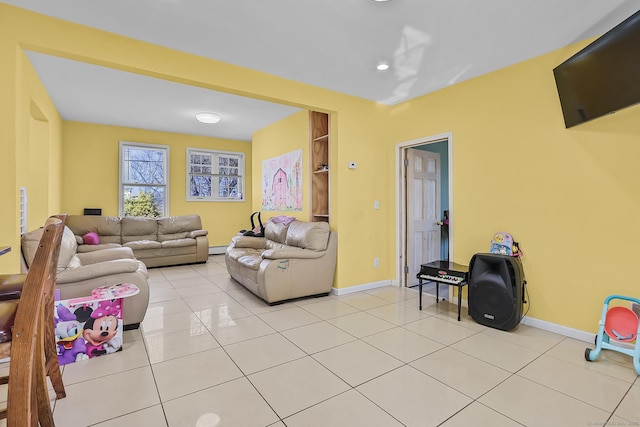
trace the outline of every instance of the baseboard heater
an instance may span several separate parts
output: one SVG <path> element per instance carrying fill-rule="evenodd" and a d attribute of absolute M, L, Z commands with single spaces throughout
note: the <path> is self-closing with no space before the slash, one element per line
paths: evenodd
<path fill-rule="evenodd" d="M 227 246 L 210 246 L 209 249 L 208 254 L 211 255 L 216 255 L 223 254 L 226 252 Z"/>

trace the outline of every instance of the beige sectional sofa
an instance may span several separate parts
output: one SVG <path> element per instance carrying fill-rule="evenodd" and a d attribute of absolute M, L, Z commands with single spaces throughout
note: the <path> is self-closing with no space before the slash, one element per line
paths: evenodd
<path fill-rule="evenodd" d="M 226 251 L 225 256 L 226 267 L 230 275 L 248 289 L 268 303 L 272 304 L 299 297 L 329 294 L 332 290 L 337 254 L 337 234 L 330 230 L 328 223 L 322 222 L 312 222 L 294 221 L 289 224 L 275 223 L 271 220 L 265 224 L 265 237 L 234 236 Z"/>
<path fill-rule="evenodd" d="M 202 229 L 200 215 L 179 216 L 160 218 L 123 217 L 69 215 L 66 224 L 75 234 L 78 245 L 78 252 L 83 253 L 97 251 L 108 248 L 126 247 L 132 250 L 135 258 L 143 262 L 148 267 L 153 267 L 205 262 L 207 261 L 209 248 L 207 231 Z M 84 244 L 84 236 L 91 232 L 96 233 L 99 237 L 99 244 Z"/>
<path fill-rule="evenodd" d="M 65 227 L 60 249 L 56 280 L 56 289 L 60 291 L 60 299 L 68 299 L 89 296 L 94 288 L 123 283 L 130 283 L 136 285 L 140 290 L 137 295 L 126 298 L 124 303 L 123 320 L 125 329 L 136 329 L 144 318 L 148 306 L 149 296 L 148 274 L 145 264 L 135 259 L 132 250 L 126 247 L 110 248 L 98 251 L 83 253 L 77 253 L 78 245 L 75 236 L 69 228 Z M 31 264 L 44 229 L 41 228 L 22 235 L 21 248 L 25 269 L 26 271 Z"/>

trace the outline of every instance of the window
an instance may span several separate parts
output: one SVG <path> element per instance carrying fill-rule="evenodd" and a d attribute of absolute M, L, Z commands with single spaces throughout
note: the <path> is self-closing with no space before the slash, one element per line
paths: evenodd
<path fill-rule="evenodd" d="M 187 201 L 244 201 L 244 176 L 245 162 L 244 153 L 216 151 L 200 149 L 187 148 Z"/>
<path fill-rule="evenodd" d="M 119 216 L 154 217 L 168 216 L 168 168 L 169 146 L 126 142 L 120 141 L 120 174 L 119 197 Z"/>

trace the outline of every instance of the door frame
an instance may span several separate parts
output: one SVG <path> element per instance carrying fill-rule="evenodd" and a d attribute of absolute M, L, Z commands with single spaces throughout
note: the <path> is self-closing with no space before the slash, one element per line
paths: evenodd
<path fill-rule="evenodd" d="M 448 148 L 448 180 L 449 210 L 449 243 L 448 247 L 450 260 L 454 260 L 453 254 L 454 254 L 453 236 L 455 232 L 455 227 L 450 226 L 454 224 L 453 193 L 453 139 L 452 132 L 444 133 L 416 139 L 399 143 L 396 144 L 396 238 L 396 285 L 402 287 L 406 287 L 406 283 L 404 269 L 406 254 L 406 234 L 407 230 L 406 215 L 406 166 L 404 165 L 405 151 L 409 148 L 445 141 L 446 139 Z"/>

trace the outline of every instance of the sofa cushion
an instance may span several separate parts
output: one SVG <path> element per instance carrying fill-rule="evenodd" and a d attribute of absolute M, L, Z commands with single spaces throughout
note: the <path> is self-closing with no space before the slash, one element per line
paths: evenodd
<path fill-rule="evenodd" d="M 157 241 L 147 240 L 139 240 L 133 241 L 123 244 L 124 247 L 128 247 L 135 251 L 137 250 L 160 249 L 161 247 L 161 243 Z"/>
<path fill-rule="evenodd" d="M 21 248 L 24 259 L 27 266 L 29 268 L 33 260 L 40 240 L 44 229 L 40 228 L 21 235 Z"/>
<path fill-rule="evenodd" d="M 61 241 L 60 251 L 57 268 L 58 273 L 65 269 L 70 261 L 77 251 L 77 244 L 75 236 L 71 230 L 65 226 L 65 227 Z M 21 249 L 27 267 L 30 267 L 33 260 L 43 233 L 43 228 L 40 228 L 24 234 L 21 238 Z"/>
<path fill-rule="evenodd" d="M 193 246 L 181 247 L 138 250 L 135 253 L 136 259 L 143 260 L 147 260 L 155 258 L 173 258 L 177 259 L 183 256 L 191 257 L 195 256 L 196 252 L 196 247 L 194 244 Z M 184 261 L 183 264 L 190 261 Z"/>
<path fill-rule="evenodd" d="M 74 233 L 67 227 L 65 227 L 62 238 L 61 243 L 58 261 L 58 266 L 57 271 L 58 273 L 66 269 L 71 259 L 76 255 L 78 246 L 76 240 Z"/>
<path fill-rule="evenodd" d="M 262 261 L 262 257 L 259 255 L 246 255 L 241 257 L 236 261 L 243 266 L 252 270 L 258 270 Z"/>
<path fill-rule="evenodd" d="M 157 240 L 158 222 L 156 218 L 134 217 L 123 217 L 121 220 L 121 234 L 123 244 L 134 241 L 153 240 Z"/>
<path fill-rule="evenodd" d="M 120 218 L 116 217 L 102 216 L 97 216 L 69 215 L 66 220 L 66 224 L 73 232 L 76 236 L 83 236 L 89 232 L 96 232 L 100 237 L 101 243 L 121 243 L 121 225 Z"/>
<path fill-rule="evenodd" d="M 101 243 L 97 245 L 88 245 L 82 244 L 78 245 L 77 249 L 78 253 L 83 253 L 99 251 L 101 250 L 113 248 L 118 248 L 123 246 L 118 243 Z"/>
<path fill-rule="evenodd" d="M 227 253 L 230 258 L 237 261 L 241 258 L 245 256 L 254 256 L 260 257 L 263 250 L 262 249 L 246 248 L 228 248 Z"/>
<path fill-rule="evenodd" d="M 324 251 L 327 247 L 330 231 L 329 223 L 323 222 L 310 222 L 294 221 L 289 225 L 285 242 L 287 245 L 317 251 Z"/>
<path fill-rule="evenodd" d="M 283 223 L 275 223 L 269 220 L 265 226 L 265 237 L 269 240 L 280 243 L 285 243 L 287 232 L 288 226 Z"/>
<path fill-rule="evenodd" d="M 82 266 L 82 264 L 80 258 L 76 255 L 74 255 L 70 260 L 66 267 L 69 269 L 78 268 Z"/>
<path fill-rule="evenodd" d="M 293 247 L 282 243 L 274 242 L 276 241 L 267 240 L 265 245 L 267 250 L 280 249 L 301 249 L 297 247 Z"/>
<path fill-rule="evenodd" d="M 157 220 L 158 226 L 158 240 L 162 242 L 162 241 L 186 238 L 190 231 L 202 229 L 200 215 L 188 215 L 186 216 L 182 216 L 162 218 Z"/>
<path fill-rule="evenodd" d="M 196 240 L 192 238 L 186 238 L 182 239 L 178 239 L 166 241 L 161 242 L 161 247 L 164 248 L 175 248 L 182 247 L 195 246 L 196 244 Z"/>

